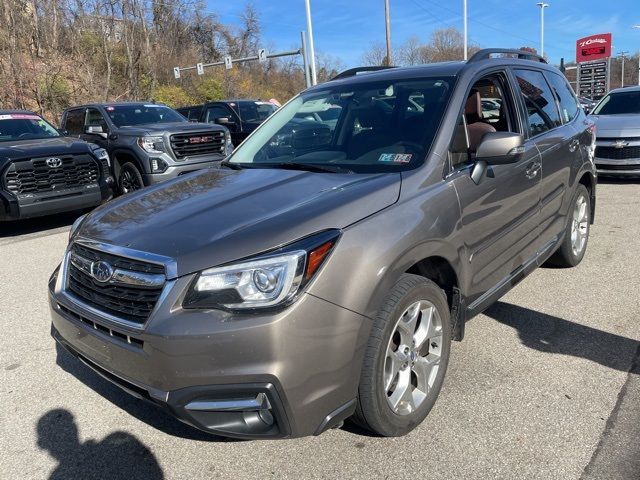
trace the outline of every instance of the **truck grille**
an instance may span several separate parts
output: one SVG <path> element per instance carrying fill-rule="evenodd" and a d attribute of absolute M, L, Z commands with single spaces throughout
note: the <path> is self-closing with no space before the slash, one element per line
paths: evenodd
<path fill-rule="evenodd" d="M 125 273 L 131 273 L 139 275 L 164 275 L 164 266 L 143 262 L 113 255 L 86 247 L 76 243 L 71 248 L 71 259 L 68 265 L 67 289 L 87 304 L 99 310 L 124 320 L 140 325 L 145 322 L 153 310 L 163 290 L 163 285 L 157 285 L 149 286 L 120 283 L 115 276 L 107 283 L 98 282 L 82 265 L 90 265 L 94 262 L 103 261 L 109 263 L 114 270 Z"/>
<path fill-rule="evenodd" d="M 595 156 L 598 158 L 604 158 L 620 160 L 640 158 L 640 146 L 632 146 L 620 148 L 612 147 L 601 146 L 597 146 L 596 149 Z"/>
<path fill-rule="evenodd" d="M 177 159 L 180 159 L 190 156 L 197 156 L 211 154 L 218 154 L 223 155 L 225 146 L 225 136 L 223 131 L 215 131 L 213 132 L 205 132 L 182 134 L 177 134 L 171 135 L 170 139 L 171 147 Z"/>
<path fill-rule="evenodd" d="M 36 158 L 28 160 L 21 160 L 12 162 L 5 173 L 4 178 L 5 189 L 17 195 L 44 193 L 96 184 L 100 175 L 100 167 L 96 161 L 88 155 L 56 157 L 60 159 L 61 165 L 54 167 L 48 166 L 46 158 Z"/>

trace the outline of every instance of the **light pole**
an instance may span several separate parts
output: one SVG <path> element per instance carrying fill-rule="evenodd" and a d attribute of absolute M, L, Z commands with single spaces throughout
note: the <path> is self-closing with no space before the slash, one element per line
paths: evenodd
<path fill-rule="evenodd" d="M 391 66 L 392 64 L 391 38 L 390 21 L 390 13 L 389 0 L 385 0 L 385 24 L 386 46 L 386 66 Z"/>
<path fill-rule="evenodd" d="M 638 85 L 640 85 L 640 54 L 639 52 L 638 61 L 639 59 L 638 74 Z M 640 29 L 640 24 L 636 25 L 635 24 L 632 28 L 636 29 Z"/>
<path fill-rule="evenodd" d="M 541 11 L 541 24 L 540 45 L 540 56 L 544 57 L 544 9 L 550 6 L 549 4 L 542 2 L 538 2 L 536 5 L 540 7 Z"/>
<path fill-rule="evenodd" d="M 618 54 L 621 58 L 621 87 L 624 87 L 624 82 L 625 66 L 625 62 L 627 51 L 620 51 L 622 52 L 618 52 Z"/>
<path fill-rule="evenodd" d="M 311 17 L 310 0 L 305 0 L 307 27 L 309 42 L 308 46 L 309 50 L 308 55 L 308 61 L 310 62 L 311 76 L 311 81 L 312 85 L 317 85 L 316 63 L 314 45 L 312 25 Z"/>
<path fill-rule="evenodd" d="M 463 28 L 464 50 L 464 60 L 466 61 L 468 58 L 468 38 L 467 15 L 467 0 L 463 0 Z"/>

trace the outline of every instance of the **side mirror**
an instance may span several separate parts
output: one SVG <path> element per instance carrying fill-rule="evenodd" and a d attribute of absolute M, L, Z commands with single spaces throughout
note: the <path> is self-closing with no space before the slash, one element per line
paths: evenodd
<path fill-rule="evenodd" d="M 524 140 L 521 134 L 509 132 L 488 132 L 482 138 L 476 152 L 476 159 L 484 161 L 490 165 L 501 165 L 505 164 L 516 163 L 524 152 Z"/>
<path fill-rule="evenodd" d="M 87 126 L 85 130 L 86 135 L 87 134 L 100 136 L 106 139 L 107 137 L 107 133 L 103 131 L 103 130 L 102 126 Z"/>
<path fill-rule="evenodd" d="M 67 130 L 63 129 L 58 129 L 58 132 L 63 136 L 69 136 L 69 132 Z"/>
<path fill-rule="evenodd" d="M 518 162 L 524 152 L 524 139 L 521 134 L 509 132 L 489 132 L 484 134 L 476 152 L 476 162 L 471 173 L 472 180 L 478 185 L 488 165 L 504 165 Z"/>
<path fill-rule="evenodd" d="M 229 117 L 218 117 L 220 118 L 215 118 L 215 123 L 222 125 L 226 125 L 236 123 L 232 121 L 233 120 Z"/>

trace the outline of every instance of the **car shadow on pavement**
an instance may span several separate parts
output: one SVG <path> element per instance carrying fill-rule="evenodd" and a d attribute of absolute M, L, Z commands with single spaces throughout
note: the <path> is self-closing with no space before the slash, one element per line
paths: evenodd
<path fill-rule="evenodd" d="M 0 238 L 13 237 L 32 234 L 45 233 L 50 230 L 71 226 L 76 219 L 87 211 L 76 211 L 40 217 L 18 220 L 7 222 L 2 222 L 0 230 Z"/>
<path fill-rule="evenodd" d="M 181 422 L 152 404 L 134 397 L 100 376 L 82 363 L 62 347 L 56 343 L 57 355 L 56 364 L 88 387 L 137 419 L 168 435 L 186 439 L 212 442 L 232 442 L 241 440 L 225 438 L 203 432 Z"/>
<path fill-rule="evenodd" d="M 47 451 L 59 464 L 49 476 L 49 480 L 76 479 L 95 479 L 160 480 L 164 478 L 164 474 L 153 453 L 137 438 L 127 433 L 119 431 L 111 433 L 101 441 L 89 440 L 81 444 L 73 415 L 66 409 L 53 409 L 42 416 L 37 423 L 37 444 L 40 449 Z"/>
<path fill-rule="evenodd" d="M 543 352 L 574 356 L 589 360 L 619 371 L 628 372 L 631 366 L 636 351 L 639 347 L 640 342 L 632 339 L 579 324 L 557 317 L 515 305 L 503 302 L 497 302 L 484 312 L 485 315 L 501 323 L 517 330 L 521 342 L 528 347 Z"/>

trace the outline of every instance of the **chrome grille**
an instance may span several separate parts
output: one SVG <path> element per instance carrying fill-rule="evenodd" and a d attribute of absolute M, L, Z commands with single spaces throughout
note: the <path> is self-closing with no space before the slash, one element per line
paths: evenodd
<path fill-rule="evenodd" d="M 219 131 L 202 132 L 183 134 L 175 134 L 170 136 L 170 145 L 177 159 L 181 159 L 185 157 L 212 154 L 218 154 L 223 155 L 225 146 L 225 137 L 224 132 Z"/>
<path fill-rule="evenodd" d="M 90 155 L 60 156 L 61 165 L 51 168 L 46 162 L 47 158 L 38 158 L 14 161 L 9 166 L 4 175 L 4 183 L 7 190 L 17 195 L 43 193 L 97 184 L 100 174 L 100 166 Z"/>
<path fill-rule="evenodd" d="M 74 243 L 71 248 L 68 265 L 67 290 L 89 306 L 120 319 L 140 325 L 146 321 L 153 310 L 163 290 L 165 279 L 163 266 L 117 256 Z M 101 282 L 95 279 L 91 272 L 92 265 L 98 262 L 106 262 L 113 268 L 113 274 L 107 282 Z"/>

